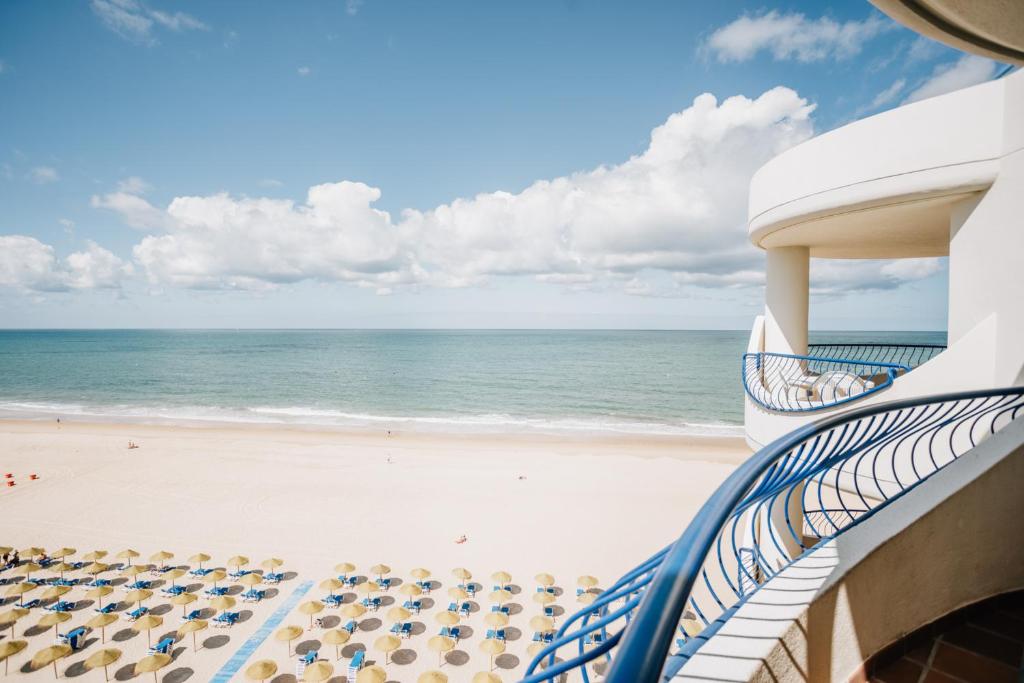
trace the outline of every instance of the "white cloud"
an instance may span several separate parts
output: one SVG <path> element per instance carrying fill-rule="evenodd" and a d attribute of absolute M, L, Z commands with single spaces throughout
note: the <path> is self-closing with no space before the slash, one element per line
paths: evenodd
<path fill-rule="evenodd" d="M 112 289 L 120 287 L 122 279 L 132 272 L 132 266 L 125 263 L 115 255 L 92 242 L 88 242 L 86 250 L 72 253 L 62 263 L 57 259 L 51 246 L 43 243 L 32 237 L 21 235 L 0 235 L 0 286 L 13 288 L 23 291 L 48 292 L 89 289 Z"/>
<path fill-rule="evenodd" d="M 997 63 L 989 59 L 973 55 L 965 55 L 955 62 L 943 64 L 936 67 L 930 77 L 907 97 L 905 102 L 909 103 L 944 94 L 990 80 L 995 74 L 997 67 Z"/>
<path fill-rule="evenodd" d="M 169 221 L 167 214 L 151 204 L 145 199 L 134 193 L 119 190 L 105 195 L 95 195 L 91 197 L 90 203 L 93 208 L 101 208 L 117 212 L 129 226 L 143 230 L 162 230 L 168 225 Z"/>
<path fill-rule="evenodd" d="M 181 12 L 169 13 L 151 8 L 137 0 L 91 0 L 90 5 L 92 10 L 105 26 L 124 38 L 133 42 L 152 45 L 157 42 L 153 34 L 155 26 L 178 32 L 188 30 L 208 30 L 208 26 L 196 18 Z"/>
<path fill-rule="evenodd" d="M 149 191 L 151 187 L 148 183 L 141 178 L 136 176 L 132 176 L 123 179 L 118 182 L 117 187 L 118 192 L 141 195 Z"/>
<path fill-rule="evenodd" d="M 259 181 L 259 185 L 263 187 L 272 188 L 279 188 L 285 184 L 279 180 L 271 178 L 266 178 Z"/>
<path fill-rule="evenodd" d="M 905 283 L 925 279 L 941 271 L 944 265 L 944 258 L 920 258 L 916 259 L 882 260 L 861 260 L 811 259 L 811 285 L 812 293 L 820 295 L 833 295 L 856 291 L 885 290 L 895 289 Z"/>
<path fill-rule="evenodd" d="M 308 66 L 299 66 L 297 69 L 297 74 L 304 77 L 310 75 L 312 69 Z"/>
<path fill-rule="evenodd" d="M 66 218 L 62 218 L 57 221 L 64 229 L 65 232 L 70 235 L 74 233 L 75 223 L 74 221 Z"/>
<path fill-rule="evenodd" d="M 906 85 L 905 79 L 901 78 L 894 82 L 888 87 L 877 94 L 870 105 L 870 109 L 875 109 L 889 104 L 894 101 L 903 91 Z"/>
<path fill-rule="evenodd" d="M 56 169 L 46 166 L 37 166 L 29 170 L 28 176 L 32 181 L 38 184 L 46 184 L 55 182 L 59 179 L 59 175 Z"/>
<path fill-rule="evenodd" d="M 795 60 L 802 62 L 813 62 L 830 58 L 840 60 L 854 56 L 860 52 L 864 44 L 882 32 L 896 26 L 891 22 L 874 13 L 863 21 L 849 20 L 841 23 L 827 17 L 809 19 L 800 13 L 781 14 L 775 10 L 759 15 L 745 15 L 714 31 L 704 45 L 704 49 L 713 53 L 720 62 L 741 62 L 749 60 L 762 50 L 770 52 L 775 60 Z"/>

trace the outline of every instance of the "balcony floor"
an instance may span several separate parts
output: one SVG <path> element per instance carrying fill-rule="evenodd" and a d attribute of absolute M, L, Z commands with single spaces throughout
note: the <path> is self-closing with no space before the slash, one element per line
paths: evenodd
<path fill-rule="evenodd" d="M 865 666 L 866 678 L 854 677 L 853 681 L 868 681 L 875 683 L 1014 683 L 1024 680 L 1024 591 L 1017 591 L 992 598 L 959 610 L 911 634 L 874 657 Z"/>

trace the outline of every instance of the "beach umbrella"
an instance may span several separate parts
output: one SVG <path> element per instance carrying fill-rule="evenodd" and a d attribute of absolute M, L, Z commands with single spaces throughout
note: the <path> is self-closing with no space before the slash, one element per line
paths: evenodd
<path fill-rule="evenodd" d="M 490 669 L 494 670 L 494 658 L 499 655 L 505 652 L 506 647 L 504 642 L 496 639 L 486 639 L 480 642 L 479 649 L 490 657 Z"/>
<path fill-rule="evenodd" d="M 489 599 L 493 602 L 500 605 L 512 599 L 512 593 L 506 589 L 499 589 L 491 592 L 489 595 Z"/>
<path fill-rule="evenodd" d="M 313 621 L 314 615 L 325 609 L 323 603 L 314 601 L 308 601 L 303 603 L 299 606 L 299 610 L 301 613 L 309 615 L 310 619 L 310 624 L 309 628 L 313 629 Z"/>
<path fill-rule="evenodd" d="M 471 683 L 502 683 L 502 679 L 496 674 L 492 672 L 477 672 L 471 680 Z"/>
<path fill-rule="evenodd" d="M 25 576 L 28 580 L 32 572 L 38 571 L 42 569 L 41 565 L 30 561 L 31 562 L 26 562 L 14 568 L 12 572 L 12 576 Z"/>
<path fill-rule="evenodd" d="M 231 558 L 227 561 L 228 566 L 235 566 L 236 571 L 240 571 L 241 567 L 249 564 L 250 561 L 248 557 L 237 555 Z"/>
<path fill-rule="evenodd" d="M 5 597 L 18 597 L 22 596 L 38 587 L 38 584 L 26 581 L 20 583 L 14 584 L 8 587 L 5 591 Z"/>
<path fill-rule="evenodd" d="M 379 578 L 383 578 L 383 576 L 388 574 L 391 572 L 391 568 L 387 565 L 383 564 L 376 564 L 371 567 L 370 571 L 372 574 L 376 574 Z"/>
<path fill-rule="evenodd" d="M 411 571 L 411 575 L 416 579 L 421 581 L 425 580 L 431 576 L 431 572 L 425 568 L 415 568 Z"/>
<path fill-rule="evenodd" d="M 102 610 L 102 599 L 113 592 L 113 588 L 110 586 L 99 586 L 92 588 L 85 593 L 86 597 L 93 598 L 98 601 L 98 605 Z"/>
<path fill-rule="evenodd" d="M 549 587 L 554 585 L 555 581 L 553 575 L 546 573 L 540 573 L 534 577 L 536 582 L 540 585 L 544 587 Z"/>
<path fill-rule="evenodd" d="M 368 597 L 379 591 L 379 586 L 374 582 L 366 581 L 355 586 L 355 592 Z"/>
<path fill-rule="evenodd" d="M 228 574 L 223 570 L 214 570 L 208 574 L 203 578 L 204 582 L 212 584 L 215 589 L 218 582 L 224 580 Z"/>
<path fill-rule="evenodd" d="M 82 569 L 83 572 L 94 576 L 109 570 L 109 565 L 97 561 L 93 561 Z"/>
<path fill-rule="evenodd" d="M 583 593 L 577 596 L 577 602 L 586 605 L 592 604 L 596 600 L 597 596 L 593 593 Z"/>
<path fill-rule="evenodd" d="M 433 671 L 428 671 L 420 675 L 417 680 L 417 683 L 448 683 L 448 676 L 440 671 L 432 670 Z"/>
<path fill-rule="evenodd" d="M 380 666 L 373 665 L 360 670 L 356 676 L 355 683 L 384 683 L 387 679 L 386 671 Z"/>
<path fill-rule="evenodd" d="M 166 562 L 166 561 L 173 558 L 174 554 L 167 551 L 162 550 L 157 552 L 150 556 L 149 561 L 154 564 L 159 563 L 162 567 Z"/>
<path fill-rule="evenodd" d="M 454 649 L 455 645 L 454 639 L 444 636 L 439 635 L 431 637 L 428 641 L 428 648 L 439 653 L 439 665 L 443 665 L 444 654 Z"/>
<path fill-rule="evenodd" d="M 270 570 L 276 569 L 284 564 L 283 560 L 279 558 L 275 558 L 271 557 L 261 562 L 261 567 Z"/>
<path fill-rule="evenodd" d="M 63 547 L 51 553 L 52 557 L 63 559 L 69 556 L 74 555 L 77 551 L 76 549 L 68 547 Z"/>
<path fill-rule="evenodd" d="M 334 567 L 334 571 L 341 575 L 346 575 L 351 572 L 355 571 L 356 567 L 354 564 L 347 562 L 342 562 Z"/>
<path fill-rule="evenodd" d="M 139 553 L 132 549 L 127 549 L 122 551 L 115 556 L 118 559 L 127 559 L 128 563 L 128 566 L 131 566 L 131 559 L 139 557 Z"/>
<path fill-rule="evenodd" d="M 351 636 L 348 631 L 341 629 L 333 629 L 323 633 L 322 641 L 327 644 L 332 644 L 336 646 L 336 659 L 340 659 L 340 646 L 346 644 L 349 640 Z"/>
<path fill-rule="evenodd" d="M 131 565 L 125 569 L 122 573 L 122 575 L 128 578 L 134 578 L 141 574 L 146 573 L 146 569 L 144 566 L 136 565 Z"/>
<path fill-rule="evenodd" d="M 94 653 L 83 662 L 86 669 L 91 670 L 102 667 L 104 671 L 105 680 L 109 681 L 107 666 L 119 660 L 122 655 L 122 650 L 111 648 L 109 649 L 102 649 Z"/>
<path fill-rule="evenodd" d="M 303 629 L 299 626 L 289 625 L 278 630 L 275 634 L 275 639 L 279 641 L 286 642 L 288 645 L 288 655 L 291 655 L 290 643 L 297 638 L 303 633 Z"/>
<path fill-rule="evenodd" d="M 225 611 L 231 609 L 236 603 L 236 599 L 230 596 L 225 595 L 221 596 L 217 596 L 210 600 L 210 605 L 215 609 Z"/>
<path fill-rule="evenodd" d="M 535 657 L 545 648 L 547 644 L 540 642 L 535 642 L 527 647 L 527 652 L 531 657 Z"/>
<path fill-rule="evenodd" d="M 274 676 L 279 668 L 273 660 L 260 660 L 248 666 L 245 671 L 245 675 L 247 679 L 255 681 L 264 681 Z"/>
<path fill-rule="evenodd" d="M 263 578 L 260 574 L 253 572 L 243 576 L 239 579 L 239 583 L 244 586 L 248 587 L 251 589 L 263 582 Z"/>
<path fill-rule="evenodd" d="M 4 642 L 0 643 L 0 659 L 4 660 L 5 670 L 5 676 L 8 674 L 9 658 L 26 648 L 28 643 L 24 640 L 9 640 Z"/>
<path fill-rule="evenodd" d="M 83 556 L 83 560 L 87 562 L 96 562 L 100 560 L 108 555 L 108 551 L 104 550 L 94 550 L 87 553 Z"/>
<path fill-rule="evenodd" d="M 399 590 L 401 594 L 412 597 L 419 596 L 423 591 L 419 586 L 414 583 L 403 583 Z"/>
<path fill-rule="evenodd" d="M 343 582 L 334 577 L 323 580 L 320 584 L 320 589 L 328 591 L 331 596 L 333 596 L 334 591 L 344 586 Z"/>
<path fill-rule="evenodd" d="M 147 633 L 147 646 L 151 646 L 151 630 L 162 625 L 163 621 L 162 617 L 150 614 L 146 614 L 138 619 L 131 625 L 131 629 L 137 632 L 144 631 Z"/>
<path fill-rule="evenodd" d="M 186 570 L 181 568 L 176 568 L 168 571 L 164 574 L 164 578 L 171 581 L 172 586 L 176 586 L 176 580 L 180 578 L 186 574 Z"/>
<path fill-rule="evenodd" d="M 401 606 L 394 606 L 388 611 L 387 615 L 388 619 L 398 622 L 404 621 L 411 616 L 411 611 Z"/>
<path fill-rule="evenodd" d="M 277 673 L 277 663 L 270 659 L 261 659 L 260 661 L 251 663 L 245 670 L 245 677 L 252 681 L 264 681 Z"/>
<path fill-rule="evenodd" d="M 354 619 L 362 616 L 366 612 L 366 608 L 360 604 L 356 603 L 351 603 L 344 605 L 341 609 L 341 615 Z"/>
<path fill-rule="evenodd" d="M 312 683 L 317 683 L 328 680 L 333 674 L 334 670 L 333 665 L 325 661 L 317 661 L 305 667 L 302 676 L 302 680 Z"/>
<path fill-rule="evenodd" d="M 496 571 L 491 575 L 491 579 L 496 582 L 503 587 L 507 585 L 512 581 L 512 576 L 506 571 Z"/>
<path fill-rule="evenodd" d="M 64 644 L 48 646 L 32 656 L 31 665 L 33 669 L 39 669 L 52 664 L 54 672 L 55 678 L 59 677 L 57 672 L 56 661 L 72 653 L 72 648 L 68 645 Z"/>
<path fill-rule="evenodd" d="M 501 629 L 509 623 L 509 616 L 501 612 L 491 612 L 486 615 L 484 619 L 486 624 L 494 629 Z"/>
<path fill-rule="evenodd" d="M 51 586 L 44 590 L 40 597 L 43 600 L 54 600 L 70 592 L 71 587 L 67 586 L 55 585 L 57 586 Z"/>
<path fill-rule="evenodd" d="M 137 589 L 125 593 L 124 600 L 129 603 L 135 603 L 140 607 L 142 602 L 149 599 L 153 594 L 152 590 L 144 589 Z"/>
<path fill-rule="evenodd" d="M 43 616 L 37 623 L 37 626 L 41 628 L 46 628 L 53 626 L 55 630 L 54 635 L 57 636 L 57 629 L 58 625 L 71 619 L 71 615 L 67 612 L 53 612 Z"/>
<path fill-rule="evenodd" d="M 459 601 L 468 599 L 469 595 L 465 589 L 455 586 L 449 588 L 447 592 L 449 596 L 454 600 Z"/>
<path fill-rule="evenodd" d="M 5 546 L 0 546 L 0 555 L 7 554 L 9 554 L 13 549 L 13 547 Z"/>
<path fill-rule="evenodd" d="M 30 613 L 28 609 L 15 607 L 3 613 L 0 613 L 0 625 L 5 627 L 9 625 L 11 629 L 11 638 L 14 638 L 14 626 L 17 621 L 24 616 Z"/>
<path fill-rule="evenodd" d="M 588 589 L 597 586 L 599 580 L 595 577 L 590 575 L 584 575 L 577 578 L 577 585 L 582 588 Z"/>
<path fill-rule="evenodd" d="M 161 669 L 173 660 L 170 655 L 160 653 L 148 655 L 135 664 L 134 671 L 136 676 L 142 673 L 153 673 L 154 679 L 154 683 L 157 681 L 157 671 Z"/>
<path fill-rule="evenodd" d="M 459 615 L 453 612 L 447 611 L 441 611 L 436 614 L 435 618 L 437 622 L 444 626 L 452 626 L 458 624 L 460 619 Z"/>
<path fill-rule="evenodd" d="M 199 619 L 195 619 L 184 623 L 179 627 L 177 631 L 179 635 L 183 636 L 188 633 L 191 633 L 193 637 L 193 644 L 194 652 L 197 651 L 196 634 L 198 632 L 204 630 L 208 627 L 208 621 Z"/>
<path fill-rule="evenodd" d="M 29 547 L 21 550 L 20 555 L 27 556 L 30 560 L 35 557 L 45 554 L 45 549 L 40 547 Z"/>
<path fill-rule="evenodd" d="M 547 632 L 554 629 L 554 621 L 549 617 L 541 615 L 538 615 L 531 618 L 529 622 L 530 627 L 536 631 L 541 632 Z"/>
<path fill-rule="evenodd" d="M 171 598 L 170 602 L 175 605 L 179 605 L 183 607 L 182 615 L 185 616 L 187 611 L 187 606 L 198 599 L 195 594 L 185 592 Z"/>
<path fill-rule="evenodd" d="M 543 606 L 545 606 L 553 603 L 556 601 L 556 597 L 550 593 L 545 591 L 541 592 L 534 593 L 533 597 L 533 601 Z"/>
<path fill-rule="evenodd" d="M 60 562 L 47 568 L 51 571 L 58 572 L 59 576 L 63 580 L 65 572 L 76 570 L 75 566 L 64 561 Z"/>
<path fill-rule="evenodd" d="M 468 570 L 464 568 L 457 568 L 452 571 L 452 575 L 456 578 L 463 581 L 468 580 L 472 578 L 472 574 Z"/>
<path fill-rule="evenodd" d="M 212 558 L 209 554 L 200 552 L 195 554 L 189 558 L 189 563 L 196 563 L 201 570 L 202 568 L 202 564 L 210 560 Z"/>
<path fill-rule="evenodd" d="M 105 643 L 105 627 L 117 621 L 118 619 L 117 615 L 109 613 L 103 613 L 95 615 L 86 624 L 89 628 L 101 630 L 101 642 Z"/>

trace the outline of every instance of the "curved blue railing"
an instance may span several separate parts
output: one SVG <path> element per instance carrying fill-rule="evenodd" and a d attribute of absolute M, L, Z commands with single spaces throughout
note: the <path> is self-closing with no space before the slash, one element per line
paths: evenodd
<path fill-rule="evenodd" d="M 836 406 L 865 397 L 888 387 L 899 376 L 911 370 L 911 366 L 895 363 L 864 361 L 853 359 L 759 352 L 743 354 L 742 378 L 745 391 L 752 401 L 765 409 L 783 412 L 808 412 Z"/>
<path fill-rule="evenodd" d="M 913 369 L 943 352 L 948 347 L 937 344 L 900 344 L 878 343 L 843 343 L 813 343 L 808 345 L 807 356 L 822 358 L 840 358 L 863 362 L 893 364 Z"/>
<path fill-rule="evenodd" d="M 576 669 L 586 683 L 597 673 L 609 683 L 653 683 L 676 672 L 699 645 L 763 584 L 811 548 L 859 523 L 1024 413 L 1024 387 L 924 397 L 873 405 L 810 423 L 766 446 L 741 465 L 713 494 L 679 538 L 600 593 L 593 603 L 565 620 L 552 642 L 530 661 L 523 683 L 558 680 L 562 674 Z"/>

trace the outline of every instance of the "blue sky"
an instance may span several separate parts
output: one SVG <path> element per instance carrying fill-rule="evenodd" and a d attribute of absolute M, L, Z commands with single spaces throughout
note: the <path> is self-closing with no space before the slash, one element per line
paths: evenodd
<path fill-rule="evenodd" d="M 745 186 L 751 172 L 773 154 L 816 134 L 899 103 L 989 79 L 999 66 L 918 38 L 863 3 L 783 3 L 770 7 L 740 3 L 610 2 L 427 3 L 374 0 L 285 3 L 96 0 L 58 3 L 7 2 L 0 5 L 0 326 L 13 327 L 553 327 L 747 328 L 762 304 L 761 255 L 744 241 Z M 945 328 L 945 265 L 938 261 L 896 267 L 878 263 L 817 263 L 812 315 L 815 328 Z"/>

